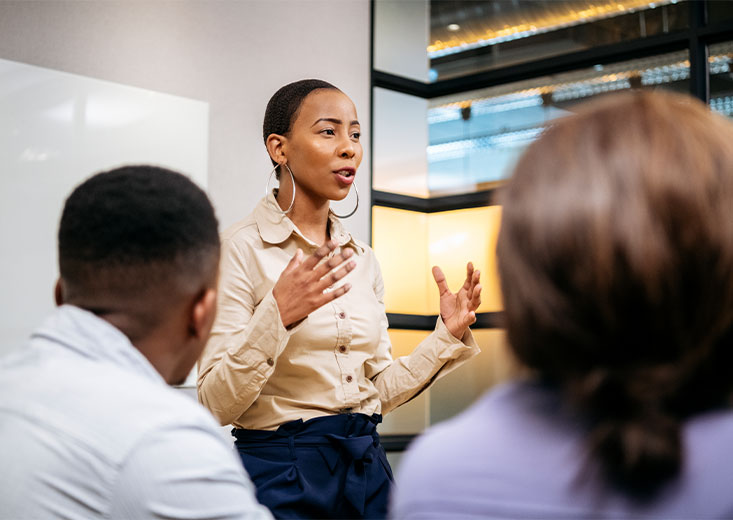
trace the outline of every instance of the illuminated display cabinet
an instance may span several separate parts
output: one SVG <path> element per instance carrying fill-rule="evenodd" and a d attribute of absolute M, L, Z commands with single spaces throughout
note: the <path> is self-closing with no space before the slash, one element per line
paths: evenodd
<path fill-rule="evenodd" d="M 438 311 L 438 297 L 431 273 L 432 265 L 441 265 L 453 290 L 462 283 L 468 259 L 482 272 L 482 302 L 474 332 L 483 354 L 439 381 L 429 390 L 386 417 L 381 431 L 392 460 L 412 436 L 429 425 L 459 413 L 489 387 L 515 372 L 501 327 L 502 307 L 495 256 L 502 209 L 492 201 L 526 147 L 558 117 L 572 117 L 575 105 L 608 93 L 633 89 L 665 89 L 694 95 L 723 116 L 733 117 L 733 2 L 712 0 L 575 0 L 502 2 L 490 1 L 423 1 L 373 0 L 372 139 L 369 148 L 372 163 L 372 244 L 381 265 L 385 283 L 385 304 L 390 322 L 394 357 L 408 353 L 433 328 Z"/>

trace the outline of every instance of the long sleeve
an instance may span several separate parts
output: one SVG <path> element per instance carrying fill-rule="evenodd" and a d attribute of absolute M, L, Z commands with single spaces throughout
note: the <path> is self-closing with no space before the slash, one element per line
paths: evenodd
<path fill-rule="evenodd" d="M 374 292 L 382 310 L 382 318 L 380 324 L 380 339 L 374 357 L 366 363 L 366 374 L 372 381 L 378 390 L 382 413 L 385 414 L 408 401 L 430 386 L 434 381 L 450 372 L 472 357 L 481 352 L 469 328 L 460 340 L 454 337 L 448 330 L 439 315 L 434 332 L 417 345 L 411 354 L 393 360 L 391 356 L 391 344 L 388 332 L 388 323 L 384 305 L 384 284 L 378 263 L 374 257 L 373 268 L 373 282 Z"/>
<path fill-rule="evenodd" d="M 383 300 L 383 282 L 374 252 L 343 229 L 337 218 L 331 217 L 331 235 L 341 248 L 352 248 L 356 267 L 343 280 L 352 286 L 347 293 L 313 311 L 295 327 L 287 329 L 283 326 L 272 290 L 286 265 L 299 248 L 308 256 L 319 247 L 307 238 L 286 218 L 272 209 L 277 203 L 264 198 L 251 215 L 223 233 L 217 317 L 207 346 L 199 362 L 198 399 L 222 423 L 245 429 L 272 430 L 291 420 L 302 420 L 349 411 L 368 415 L 387 412 L 412 398 L 436 379 L 479 352 L 470 332 L 461 340 L 454 338 L 439 319 L 434 333 L 419 345 L 411 355 L 393 361 Z"/>
<path fill-rule="evenodd" d="M 261 301 L 256 301 L 253 279 L 258 277 L 249 272 L 257 258 L 245 250 L 246 246 L 231 240 L 224 240 L 222 246 L 217 318 L 209 341 L 199 363 L 198 390 L 199 401 L 211 411 L 221 424 L 228 424 L 241 415 L 251 406 L 274 371 L 277 360 L 284 349 L 290 337 L 302 324 L 288 330 L 282 324 L 276 302 L 270 287 Z"/>

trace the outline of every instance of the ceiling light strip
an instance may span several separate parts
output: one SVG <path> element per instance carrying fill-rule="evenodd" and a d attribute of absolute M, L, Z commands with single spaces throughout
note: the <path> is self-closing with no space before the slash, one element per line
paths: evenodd
<path fill-rule="evenodd" d="M 577 25 L 584 24 L 604 19 L 670 4 L 676 4 L 680 0 L 657 0 L 653 3 L 646 0 L 625 0 L 603 4 L 589 5 L 586 9 L 572 10 L 568 12 L 532 22 L 525 22 L 513 26 L 494 29 L 487 29 L 483 35 L 473 40 L 462 40 L 454 38 L 446 42 L 437 40 L 427 47 L 428 55 L 431 59 L 531 36 Z"/>

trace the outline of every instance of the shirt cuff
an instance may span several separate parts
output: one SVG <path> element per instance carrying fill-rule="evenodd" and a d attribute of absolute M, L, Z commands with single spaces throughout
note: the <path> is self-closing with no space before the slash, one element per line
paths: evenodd
<path fill-rule="evenodd" d="M 434 332 L 435 338 L 442 346 L 438 355 L 438 359 L 444 362 L 449 362 L 454 366 L 446 371 L 445 373 L 455 368 L 467 360 L 479 354 L 481 351 L 469 327 L 460 340 L 456 338 L 447 328 L 444 323 L 441 316 L 439 314 Z M 444 365 L 443 370 L 449 368 Z"/>

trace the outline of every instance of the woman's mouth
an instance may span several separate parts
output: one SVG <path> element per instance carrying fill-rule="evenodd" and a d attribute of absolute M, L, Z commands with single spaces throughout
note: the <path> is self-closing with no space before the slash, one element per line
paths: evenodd
<path fill-rule="evenodd" d="M 348 168 L 334 171 L 334 173 L 339 181 L 344 185 L 348 185 L 352 184 L 355 178 L 355 169 Z"/>

